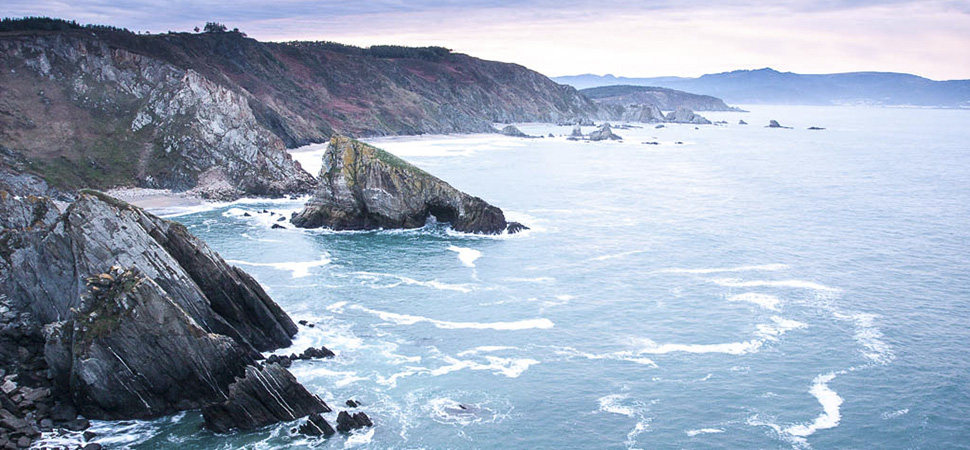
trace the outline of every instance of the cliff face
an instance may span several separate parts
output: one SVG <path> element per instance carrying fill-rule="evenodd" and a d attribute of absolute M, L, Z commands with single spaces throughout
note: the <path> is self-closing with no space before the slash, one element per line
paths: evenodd
<path fill-rule="evenodd" d="M 431 214 L 442 222 L 450 222 L 453 229 L 464 232 L 498 234 L 509 228 L 510 233 L 522 229 L 520 224 L 507 222 L 502 211 L 481 199 L 461 192 L 439 179 L 383 150 L 346 137 L 334 136 L 324 155 L 318 189 L 301 212 L 294 214 L 292 221 L 297 227 L 308 228 L 327 227 L 339 230 L 360 230 L 384 228 L 417 228 L 423 226 Z"/>
<path fill-rule="evenodd" d="M 571 87 L 559 85 L 538 73 L 517 65 L 485 61 L 440 49 L 401 49 L 382 51 L 325 43 L 262 43 L 234 33 L 143 35 L 107 30 L 67 30 L 55 32 L 25 31 L 0 33 L 0 135 L 0 144 L 25 173 L 36 173 L 58 188 L 107 187 L 126 185 L 183 190 L 195 189 L 207 197 L 232 198 L 244 195 L 276 195 L 313 190 L 313 179 L 288 157 L 283 148 L 325 141 L 335 132 L 356 136 L 433 133 L 492 132 L 493 122 L 576 121 L 600 114 L 598 107 Z"/>
<path fill-rule="evenodd" d="M 291 160 L 282 141 L 258 123 L 245 96 L 210 80 L 191 69 L 179 68 L 155 58 L 112 46 L 109 42 L 88 34 L 54 33 L 0 36 L 0 63 L 5 69 L 0 74 L 0 144 L 10 149 L 14 159 L 25 161 L 28 170 L 63 188 L 129 185 L 180 190 L 196 188 L 206 197 L 231 198 L 244 194 L 269 195 L 308 191 L 314 181 Z"/>
<path fill-rule="evenodd" d="M 647 86 L 618 85 L 589 88 L 579 91 L 584 95 L 588 97 L 598 104 L 603 105 L 625 106 L 632 105 L 653 105 L 661 110 L 672 111 L 682 108 L 698 111 L 734 111 L 739 109 L 728 106 L 719 98 L 707 95 L 699 95 L 667 88 Z"/>

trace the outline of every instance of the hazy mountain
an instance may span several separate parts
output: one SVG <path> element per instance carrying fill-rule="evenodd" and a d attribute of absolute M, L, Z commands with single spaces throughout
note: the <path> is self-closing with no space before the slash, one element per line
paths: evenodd
<path fill-rule="evenodd" d="M 798 74 L 765 68 L 757 70 L 743 70 L 705 75 L 695 78 L 667 77 L 643 78 L 629 78 L 610 75 L 601 76 L 588 74 L 552 78 L 557 82 L 571 85 L 579 89 L 612 85 L 629 85 L 656 86 L 715 96 L 729 103 L 748 104 L 788 104 L 821 105 L 863 104 L 899 106 L 970 107 L 970 80 L 936 81 L 910 74 L 877 72 L 863 72 L 832 74 Z"/>

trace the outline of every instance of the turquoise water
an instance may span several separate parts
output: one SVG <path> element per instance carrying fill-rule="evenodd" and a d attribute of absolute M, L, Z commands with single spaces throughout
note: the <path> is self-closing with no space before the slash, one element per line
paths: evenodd
<path fill-rule="evenodd" d="M 197 412 L 151 422 L 97 423 L 104 444 L 140 448 L 308 448 L 959 448 L 970 444 L 970 188 L 970 111 L 755 106 L 750 113 L 708 113 L 708 118 L 728 120 L 725 126 L 618 129 L 624 143 L 572 143 L 563 138 L 527 140 L 493 136 L 376 139 L 374 143 L 498 206 L 534 230 L 499 238 L 456 234 L 436 223 L 419 230 L 353 233 L 270 229 L 277 218 L 301 207 L 300 201 L 242 202 L 175 217 L 228 259 L 254 275 L 294 319 L 314 322 L 315 328 L 302 327 L 293 350 L 324 344 L 339 354 L 336 359 L 294 363 L 293 374 L 335 408 L 353 397 L 377 425 L 356 435 L 320 440 L 290 436 L 291 423 L 252 433 L 219 436 L 203 431 Z M 568 134 L 569 128 L 524 123 L 526 134 Z M 320 147 L 295 153 L 312 166 Z M 796 129 L 764 129 L 769 118 Z"/>

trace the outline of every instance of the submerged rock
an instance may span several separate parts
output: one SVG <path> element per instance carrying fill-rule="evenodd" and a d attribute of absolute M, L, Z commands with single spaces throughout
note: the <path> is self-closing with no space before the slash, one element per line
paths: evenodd
<path fill-rule="evenodd" d="M 682 107 L 666 115 L 667 121 L 675 123 L 694 124 L 712 124 L 709 120 L 695 113 L 692 110 Z"/>
<path fill-rule="evenodd" d="M 277 365 L 265 365 L 260 368 L 248 365 L 245 369 L 245 376 L 231 384 L 228 389 L 228 398 L 225 402 L 209 405 L 202 410 L 206 428 L 216 432 L 226 432 L 233 428 L 248 430 L 283 421 L 289 421 L 316 413 L 332 411 L 320 398 L 306 390 L 287 370 Z"/>
<path fill-rule="evenodd" d="M 615 140 L 622 140 L 622 137 L 612 133 L 611 127 L 609 123 L 605 123 L 597 130 L 591 133 L 590 132 L 589 140 L 592 141 Z"/>
<path fill-rule="evenodd" d="M 290 220 L 296 227 L 307 228 L 327 227 L 338 230 L 367 230 L 383 228 L 417 228 L 423 226 L 432 215 L 440 222 L 448 222 L 455 231 L 498 235 L 510 226 L 501 210 L 479 198 L 468 195 L 454 188 L 447 183 L 391 154 L 375 147 L 343 136 L 333 136 L 325 153 L 316 192 L 303 209 Z"/>

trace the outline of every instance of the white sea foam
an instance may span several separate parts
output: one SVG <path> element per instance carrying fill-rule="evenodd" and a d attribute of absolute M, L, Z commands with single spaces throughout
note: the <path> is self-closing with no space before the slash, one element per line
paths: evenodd
<path fill-rule="evenodd" d="M 429 371 L 430 375 L 434 376 L 438 376 L 465 369 L 478 371 L 483 370 L 492 371 L 503 375 L 509 378 L 516 378 L 520 376 L 531 366 L 540 363 L 537 360 L 525 358 L 518 359 L 514 358 L 503 358 L 489 355 L 485 357 L 487 364 L 484 364 L 468 360 L 462 360 L 447 356 L 442 357 L 442 360 L 448 364 Z"/>
<path fill-rule="evenodd" d="M 884 420 L 888 420 L 896 418 L 908 414 L 910 410 L 907 408 L 903 408 L 905 409 L 900 409 L 895 411 L 885 412 L 880 417 Z"/>
<path fill-rule="evenodd" d="M 664 354 L 677 352 L 701 354 L 706 353 L 721 353 L 735 355 L 740 355 L 757 352 L 767 341 L 775 341 L 787 332 L 793 330 L 807 327 L 805 323 L 774 316 L 771 324 L 758 324 L 756 333 L 757 338 L 745 341 L 713 344 L 683 344 L 671 343 L 659 344 L 649 339 L 640 339 L 634 340 L 642 347 L 637 352 L 641 354 Z"/>
<path fill-rule="evenodd" d="M 363 446 L 370 444 L 375 434 L 375 428 L 369 428 L 365 431 L 355 431 L 345 440 L 343 448 L 348 449 Z"/>
<path fill-rule="evenodd" d="M 793 425 L 783 430 L 787 434 L 798 437 L 807 437 L 819 430 L 837 427 L 841 419 L 840 410 L 843 399 L 833 390 L 828 385 L 836 376 L 835 372 L 826 374 L 817 376 L 814 380 L 810 392 L 818 400 L 822 407 L 823 411 L 813 422 L 806 424 Z"/>
<path fill-rule="evenodd" d="M 512 278 L 504 278 L 505 281 L 516 282 L 541 283 L 551 283 L 556 281 L 555 278 L 549 277 L 522 278 L 510 277 Z"/>
<path fill-rule="evenodd" d="M 523 320 L 512 322 L 492 322 L 488 323 L 472 322 L 454 322 L 432 319 L 427 317 L 401 314 L 375 310 L 358 305 L 354 305 L 350 307 L 356 309 L 376 315 L 383 320 L 401 325 L 413 325 L 417 323 L 425 322 L 430 323 L 438 328 L 445 329 L 486 329 L 506 331 L 532 329 L 548 329 L 553 327 L 554 323 L 548 319 L 544 318 Z"/>
<path fill-rule="evenodd" d="M 479 251 L 474 249 L 455 246 L 453 245 L 448 247 L 448 250 L 458 253 L 458 257 L 462 264 L 468 267 L 475 267 L 475 261 L 481 257 L 482 253 Z"/>
<path fill-rule="evenodd" d="M 780 298 L 772 295 L 750 292 L 730 296 L 727 301 L 736 302 L 745 302 L 752 303 L 773 311 L 779 311 Z"/>
<path fill-rule="evenodd" d="M 625 394 L 614 394 L 599 398 L 599 411 L 617 414 L 636 419 L 638 421 L 627 435 L 626 445 L 628 449 L 633 449 L 636 444 L 636 439 L 639 435 L 648 430 L 652 418 L 646 416 L 649 406 L 639 401 L 628 401 L 629 396 Z"/>
<path fill-rule="evenodd" d="M 407 277 L 384 273 L 366 272 L 354 272 L 358 277 L 366 281 L 375 282 L 370 286 L 377 289 L 383 289 L 396 287 L 402 284 L 421 286 L 441 290 L 447 290 L 468 293 L 475 289 L 473 285 L 465 284 L 452 284 L 441 282 L 437 280 L 425 281 L 420 281 Z M 375 283 L 382 278 L 390 278 L 398 281 L 384 285 Z"/>
<path fill-rule="evenodd" d="M 882 332 L 875 326 L 876 315 L 867 313 L 845 314 L 833 310 L 833 314 L 837 319 L 853 321 L 855 325 L 854 339 L 863 347 L 863 355 L 872 362 L 878 364 L 887 364 L 893 360 L 895 356 L 890 345 L 882 340 L 883 336 Z"/>
<path fill-rule="evenodd" d="M 325 254 L 314 261 L 295 262 L 260 263 L 238 260 L 226 260 L 227 263 L 238 265 L 242 265 L 254 267 L 268 267 L 283 271 L 290 271 L 292 274 L 292 278 L 300 278 L 310 276 L 310 269 L 327 265 L 333 261 Z"/>
<path fill-rule="evenodd" d="M 714 428 L 703 428 L 701 429 L 695 429 L 686 431 L 686 434 L 690 437 L 692 437 L 703 434 L 711 434 L 722 433 L 726 430 Z"/>
<path fill-rule="evenodd" d="M 806 289 L 829 292 L 839 292 L 839 289 L 826 286 L 818 283 L 801 280 L 759 280 L 745 281 L 735 278 L 720 278 L 708 280 L 716 284 L 727 287 L 782 287 Z"/>
<path fill-rule="evenodd" d="M 757 271 L 777 271 L 787 269 L 789 266 L 785 264 L 768 264 L 764 265 L 753 265 L 722 268 L 707 268 L 695 269 L 675 268 L 663 269 L 655 271 L 655 273 L 692 274 L 704 274 L 725 273 L 734 272 Z"/>
<path fill-rule="evenodd" d="M 632 362 L 638 364 L 645 365 L 653 367 L 657 367 L 654 361 L 641 355 L 640 353 L 631 351 L 622 351 L 598 354 L 593 353 L 583 352 L 571 347 L 562 347 L 555 350 L 556 354 L 575 357 L 580 357 L 592 360 L 612 360 Z"/>
<path fill-rule="evenodd" d="M 468 356 L 480 353 L 487 353 L 503 351 L 508 350 L 517 350 L 517 347 L 507 346 L 479 346 L 469 350 L 463 351 L 457 354 L 459 356 Z"/>
<path fill-rule="evenodd" d="M 629 251 L 613 254 L 602 255 L 597 257 L 590 258 L 589 261 L 604 261 L 608 260 L 621 258 L 638 254 L 647 252 L 648 250 L 645 249 L 641 250 L 637 250 Z"/>

